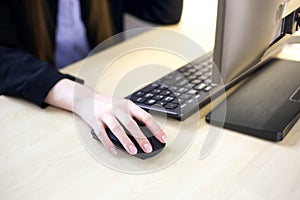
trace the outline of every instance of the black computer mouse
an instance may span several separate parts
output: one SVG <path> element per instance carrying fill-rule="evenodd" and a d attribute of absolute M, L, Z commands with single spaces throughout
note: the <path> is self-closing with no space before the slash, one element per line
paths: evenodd
<path fill-rule="evenodd" d="M 161 152 L 165 146 L 165 143 L 161 143 L 146 126 L 141 124 L 142 123 L 138 123 L 139 127 L 144 134 L 145 135 L 152 146 L 153 151 L 149 153 L 144 152 L 142 148 L 139 145 L 134 138 L 128 131 L 126 128 L 127 127 L 123 127 L 126 133 L 132 142 L 133 142 L 137 149 L 137 154 L 133 155 L 135 156 L 142 159 L 146 159 L 154 156 Z M 110 139 L 115 146 L 119 149 L 123 151 L 127 152 L 116 136 L 113 134 L 111 130 L 107 128 L 106 131 L 107 134 Z M 92 128 L 91 133 L 94 139 L 99 140 L 95 133 L 93 129 Z"/>

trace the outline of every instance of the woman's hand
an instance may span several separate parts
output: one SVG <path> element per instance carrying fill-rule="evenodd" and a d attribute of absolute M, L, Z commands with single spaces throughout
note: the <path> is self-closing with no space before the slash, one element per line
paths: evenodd
<path fill-rule="evenodd" d="M 123 99 L 117 99 L 99 94 L 84 86 L 67 79 L 62 79 L 52 88 L 45 99 L 45 102 L 51 105 L 74 112 L 78 115 L 93 128 L 100 141 L 101 141 L 105 148 L 115 155 L 117 154 L 115 147 L 108 137 L 105 129 L 109 128 L 122 144 L 128 153 L 133 155 L 137 153 L 137 150 L 133 143 L 129 138 L 121 125 L 121 122 L 123 124 L 136 140 L 139 145 L 144 151 L 148 153 L 152 151 L 151 145 L 139 128 L 135 120 L 135 119 L 146 125 L 156 138 L 163 143 L 167 143 L 167 137 L 165 134 L 155 121 L 151 115 L 130 101 Z"/>

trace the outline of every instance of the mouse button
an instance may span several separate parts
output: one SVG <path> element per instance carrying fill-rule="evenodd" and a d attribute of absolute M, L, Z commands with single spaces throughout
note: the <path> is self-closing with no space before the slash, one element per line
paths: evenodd
<path fill-rule="evenodd" d="M 106 132 L 109 138 L 114 141 L 119 142 L 120 142 L 118 139 L 113 133 L 110 129 L 106 128 Z"/>
<path fill-rule="evenodd" d="M 138 120 L 134 118 L 135 121 L 139 127 L 146 127 L 146 125 Z"/>
<path fill-rule="evenodd" d="M 146 138 L 149 138 L 154 136 L 152 132 L 145 126 L 144 127 L 140 127 L 140 129 Z"/>
<path fill-rule="evenodd" d="M 142 149 L 139 145 L 135 138 L 128 132 L 126 132 L 126 133 L 128 137 L 132 142 L 136 148 L 137 149 L 137 153 L 143 153 L 144 151 Z"/>
<path fill-rule="evenodd" d="M 149 137 L 148 140 L 150 143 L 153 149 L 153 151 L 157 151 L 156 150 L 164 148 L 166 144 L 161 142 L 156 138 L 154 137 L 156 136 L 151 136 L 153 137 Z"/>

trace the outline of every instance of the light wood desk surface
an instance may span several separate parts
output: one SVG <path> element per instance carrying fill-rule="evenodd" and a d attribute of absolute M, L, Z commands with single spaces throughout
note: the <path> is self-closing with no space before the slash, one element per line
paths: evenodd
<path fill-rule="evenodd" d="M 181 123 L 188 123 L 195 119 L 199 122 L 195 137 L 186 152 L 178 159 L 170 165 L 160 170 L 151 173 L 137 174 L 124 173 L 105 166 L 94 159 L 83 146 L 72 114 L 52 107 L 43 110 L 25 101 L 0 95 L 0 199 L 229 199 L 300 199 L 300 193 L 300 121 L 297 122 L 284 141 L 277 143 L 266 141 L 231 131 L 219 129 L 220 135 L 216 144 L 209 155 L 203 159 L 199 159 L 200 151 L 211 126 L 205 123 L 203 117 L 206 111 L 204 109 Z M 126 73 L 134 71 L 135 67 L 144 64 L 159 63 L 174 69 L 184 63 L 182 59 L 164 52 L 146 49 L 135 52 L 116 61 L 101 80 L 97 87 L 100 92 L 111 94 L 118 83 Z M 146 33 L 89 58 L 89 71 L 80 74 L 86 81 L 86 85 L 90 84 L 87 78 L 92 75 L 105 59 L 110 59 L 117 54 L 124 51 L 139 42 L 153 39 L 155 31 Z M 212 24 L 208 24 L 202 35 L 198 35 L 201 31 L 191 29 L 184 15 L 181 24 L 168 28 L 187 34 L 193 39 L 197 34 L 198 42 L 207 50 L 212 49 L 214 32 L 213 25 L 216 2 L 213 1 L 199 11 L 211 10 Z M 181 122 L 168 118 L 163 128 L 171 139 L 170 144 L 174 136 L 176 128 Z M 118 158 L 130 165 L 142 162 L 136 158 L 120 153 Z M 80 69 L 80 63 L 76 63 L 62 71 L 77 75 Z M 177 151 L 172 145 L 167 145 L 167 152 Z M 128 88 L 124 93 L 129 94 L 132 88 Z M 186 7 L 190 6 L 191 1 L 187 1 Z M 287 49 L 281 56 L 289 53 Z"/>

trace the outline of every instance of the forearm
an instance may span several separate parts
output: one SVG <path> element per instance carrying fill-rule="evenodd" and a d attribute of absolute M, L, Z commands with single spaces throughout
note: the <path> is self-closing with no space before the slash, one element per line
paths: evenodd
<path fill-rule="evenodd" d="M 112 102 L 108 100 L 107 101 L 107 97 L 95 92 L 89 88 L 74 81 L 64 78 L 57 82 L 51 89 L 45 99 L 44 102 L 50 105 L 66 110 L 70 111 L 84 118 L 88 109 L 90 111 L 89 106 L 94 104 L 94 98 L 98 99 L 102 102 L 107 104 Z M 89 115 L 93 115 L 90 112 Z"/>
<path fill-rule="evenodd" d="M 77 83 L 68 79 L 62 79 L 56 83 L 49 92 L 44 101 L 48 104 L 59 108 L 64 109 L 69 111 L 74 112 L 73 105 L 73 101 L 74 97 L 75 85 L 79 83 Z"/>

